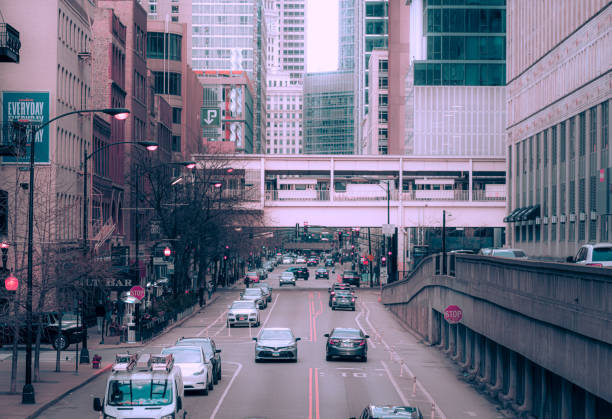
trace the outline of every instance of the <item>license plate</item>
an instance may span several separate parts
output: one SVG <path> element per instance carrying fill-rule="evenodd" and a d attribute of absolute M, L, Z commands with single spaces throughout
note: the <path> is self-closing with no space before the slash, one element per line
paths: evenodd
<path fill-rule="evenodd" d="M 352 343 L 348 342 L 343 342 L 342 345 L 342 347 L 352 347 Z"/>
<path fill-rule="evenodd" d="M 246 320 L 246 317 L 240 317 L 239 320 Z"/>
<path fill-rule="evenodd" d="M 273 351 L 272 356 L 280 356 L 280 352 L 274 352 Z"/>

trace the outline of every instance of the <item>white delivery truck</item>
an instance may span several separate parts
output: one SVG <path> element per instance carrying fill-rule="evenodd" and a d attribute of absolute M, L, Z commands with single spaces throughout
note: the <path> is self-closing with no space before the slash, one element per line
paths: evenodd
<path fill-rule="evenodd" d="M 172 355 L 130 354 L 117 354 L 116 359 L 108 379 L 105 394 L 102 399 L 96 397 L 93 401 L 93 409 L 101 413 L 102 418 L 124 419 L 133 418 L 170 419 L 184 419 L 188 413 L 183 409 L 184 397 L 184 387 L 180 368 L 174 365 L 174 359 Z"/>

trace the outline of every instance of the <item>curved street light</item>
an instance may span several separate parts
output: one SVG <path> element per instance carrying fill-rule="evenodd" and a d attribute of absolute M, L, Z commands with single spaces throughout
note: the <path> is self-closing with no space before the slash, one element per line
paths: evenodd
<path fill-rule="evenodd" d="M 128 108 L 102 108 L 100 109 L 84 109 L 63 113 L 43 123 L 37 127 L 32 126 L 30 134 L 29 178 L 28 228 L 27 248 L 27 284 L 26 307 L 26 372 L 25 383 L 22 392 L 22 404 L 35 404 L 35 395 L 34 388 L 32 384 L 32 335 L 31 331 L 32 321 L 32 311 L 33 247 L 34 189 L 35 145 L 35 137 L 37 132 L 43 129 L 52 122 L 70 115 L 85 113 L 102 113 L 110 115 L 120 120 L 126 119 L 130 112 Z"/>

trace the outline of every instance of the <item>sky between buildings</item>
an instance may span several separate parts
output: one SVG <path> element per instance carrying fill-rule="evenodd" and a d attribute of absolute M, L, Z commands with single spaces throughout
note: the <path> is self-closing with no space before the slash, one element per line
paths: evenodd
<path fill-rule="evenodd" d="M 306 30 L 307 42 L 307 72 L 318 72 L 333 71 L 337 69 L 338 65 L 338 24 L 339 0 L 307 0 L 307 26 Z"/>

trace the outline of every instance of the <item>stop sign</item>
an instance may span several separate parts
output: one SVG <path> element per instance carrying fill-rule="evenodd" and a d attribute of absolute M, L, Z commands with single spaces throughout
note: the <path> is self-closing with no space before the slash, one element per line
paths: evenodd
<path fill-rule="evenodd" d="M 145 290 L 140 286 L 133 286 L 130 290 L 130 295 L 138 299 L 138 300 L 142 300 L 143 299 L 145 294 Z"/>
<path fill-rule="evenodd" d="M 462 312 L 461 308 L 455 305 L 450 305 L 445 309 L 444 313 L 444 317 L 447 322 L 453 324 L 458 323 L 461 321 L 462 317 Z"/>

